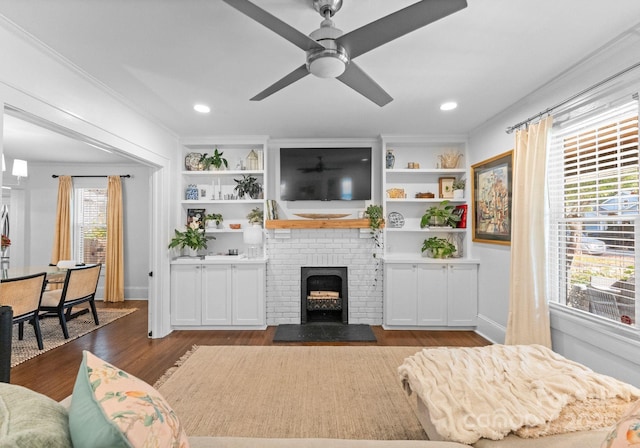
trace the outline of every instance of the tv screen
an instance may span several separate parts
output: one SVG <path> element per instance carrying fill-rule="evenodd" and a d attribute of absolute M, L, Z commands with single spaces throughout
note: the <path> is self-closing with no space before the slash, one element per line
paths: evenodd
<path fill-rule="evenodd" d="M 282 201 L 316 200 L 326 201 L 335 200 L 371 200 L 372 151 L 370 147 L 343 147 L 339 148 L 280 148 L 280 197 Z"/>

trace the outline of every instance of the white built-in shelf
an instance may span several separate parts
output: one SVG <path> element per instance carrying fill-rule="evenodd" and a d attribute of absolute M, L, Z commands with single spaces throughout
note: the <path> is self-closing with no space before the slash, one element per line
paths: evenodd
<path fill-rule="evenodd" d="M 202 204 L 200 205 L 209 204 L 263 204 L 264 200 L 262 199 L 238 199 L 236 200 L 182 200 L 181 203 L 184 204 L 195 205 Z"/>
<path fill-rule="evenodd" d="M 398 228 L 387 227 L 387 232 L 413 232 L 436 233 L 442 233 L 444 232 L 449 233 L 463 233 L 468 230 L 465 228 L 461 228 L 439 227 L 426 228 L 412 227 L 406 227 Z"/>
<path fill-rule="evenodd" d="M 393 202 L 416 202 L 421 203 L 419 202 L 430 203 L 439 203 L 443 201 L 448 200 L 452 204 L 466 204 L 466 199 L 455 199 L 433 198 L 387 198 L 386 201 L 390 203 Z"/>
<path fill-rule="evenodd" d="M 397 169 L 387 169 L 385 170 L 387 174 L 397 173 L 402 174 L 406 173 L 425 174 L 465 174 L 467 170 L 463 168 L 449 169 Z"/>
<path fill-rule="evenodd" d="M 182 175 L 191 176 L 216 176 L 249 175 L 263 175 L 265 170 L 188 170 L 186 171 L 182 171 Z"/>

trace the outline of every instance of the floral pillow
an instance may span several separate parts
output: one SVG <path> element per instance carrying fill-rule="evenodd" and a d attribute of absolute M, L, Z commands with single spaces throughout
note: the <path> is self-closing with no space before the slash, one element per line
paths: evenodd
<path fill-rule="evenodd" d="M 83 351 L 83 358 L 74 387 L 69 413 L 69 426 L 74 446 L 86 448 L 109 447 L 158 447 L 189 448 L 188 439 L 175 413 L 158 391 L 146 383 L 97 357 L 88 351 Z"/>
<path fill-rule="evenodd" d="M 623 416 L 605 440 L 601 446 L 601 448 L 619 448 L 640 447 L 640 401 L 636 401 Z"/>

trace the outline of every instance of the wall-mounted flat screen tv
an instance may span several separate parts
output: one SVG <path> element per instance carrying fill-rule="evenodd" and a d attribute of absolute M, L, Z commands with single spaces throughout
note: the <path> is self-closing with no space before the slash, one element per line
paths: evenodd
<path fill-rule="evenodd" d="M 368 147 L 334 147 L 330 148 L 280 148 L 280 199 L 284 201 L 294 201 L 309 200 L 313 201 L 350 200 L 368 200 L 372 199 L 371 190 L 372 168 L 372 149 Z"/>

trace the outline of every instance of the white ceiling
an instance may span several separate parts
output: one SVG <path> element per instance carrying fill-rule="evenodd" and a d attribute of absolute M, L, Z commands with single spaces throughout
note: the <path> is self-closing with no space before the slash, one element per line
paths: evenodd
<path fill-rule="evenodd" d="M 304 63 L 304 53 L 288 41 L 219 0 L 0 0 L 0 13 L 181 137 L 224 134 L 264 134 L 273 137 L 373 137 L 383 133 L 467 133 L 637 23 L 640 11 L 639 0 L 469 0 L 467 8 L 358 57 L 356 62 L 395 99 L 382 109 L 338 81 L 306 77 L 259 103 L 248 99 Z M 416 0 L 344 0 L 344 5 L 333 19 L 337 27 L 348 32 L 411 4 Z M 254 0 L 255 3 L 307 35 L 318 27 L 322 19 L 307 0 Z M 199 115 L 191 108 L 196 101 L 209 104 L 213 110 L 209 115 Z M 459 109 L 444 114 L 437 108 L 445 100 L 457 100 Z"/>

